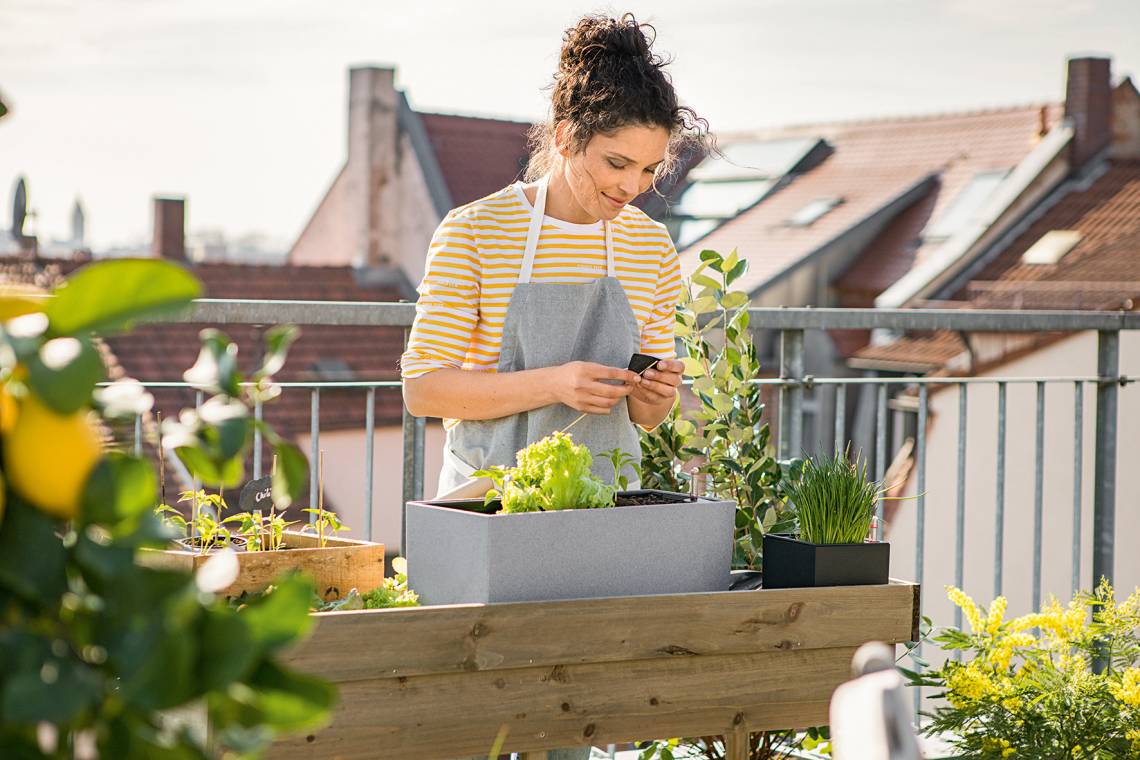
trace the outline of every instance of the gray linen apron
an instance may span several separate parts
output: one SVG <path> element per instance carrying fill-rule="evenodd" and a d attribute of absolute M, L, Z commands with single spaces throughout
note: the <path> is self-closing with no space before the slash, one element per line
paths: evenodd
<path fill-rule="evenodd" d="M 640 346 L 640 328 L 616 272 L 611 224 L 604 221 L 607 275 L 587 284 L 531 283 L 534 259 L 545 211 L 548 177 L 539 181 L 521 269 L 506 314 L 497 371 L 501 373 L 549 367 L 576 361 L 586 361 L 623 369 Z M 475 470 L 495 465 L 514 466 L 518 450 L 572 423 L 581 413 L 558 402 L 549 406 L 497 419 L 461 421 L 448 431 L 438 493 L 445 493 L 467 481 Z M 640 445 L 637 431 L 629 416 L 625 397 L 606 415 L 588 415 L 568 431 L 576 443 L 585 444 L 594 456 L 592 472 L 607 483 L 615 483 L 612 464 L 599 453 L 620 447 L 638 463 L 624 472 L 632 489 L 639 486 Z"/>
<path fill-rule="evenodd" d="M 640 346 L 640 330 L 621 283 L 617 278 L 610 222 L 604 222 L 607 266 L 606 276 L 588 284 L 531 283 L 534 259 L 544 215 L 549 178 L 539 181 L 520 274 L 506 313 L 497 372 L 502 373 L 555 366 L 574 361 L 587 361 L 623 369 Z M 560 403 L 498 419 L 459 422 L 447 432 L 439 493 L 446 493 L 467 481 L 475 470 L 495 465 L 514 466 L 518 450 L 572 423 L 581 413 Z M 631 488 L 639 487 L 640 444 L 636 429 L 630 420 L 625 397 L 606 415 L 587 415 L 569 431 L 576 442 L 587 446 L 594 456 L 592 472 L 609 484 L 615 481 L 612 464 L 599 453 L 619 447 L 636 459 L 635 468 L 624 471 Z M 550 751 L 550 760 L 584 760 L 590 755 L 588 746 Z"/>

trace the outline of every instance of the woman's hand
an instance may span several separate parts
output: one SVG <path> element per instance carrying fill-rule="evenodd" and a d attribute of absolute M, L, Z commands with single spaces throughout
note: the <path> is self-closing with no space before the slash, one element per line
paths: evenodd
<path fill-rule="evenodd" d="M 614 368 L 600 364 L 580 361 L 576 361 L 548 369 L 552 374 L 552 390 L 558 401 L 578 411 L 593 414 L 608 414 L 618 402 L 643 383 L 643 379 L 630 370 Z"/>
<path fill-rule="evenodd" d="M 653 406 L 657 406 L 667 403 L 671 405 L 676 397 L 677 390 L 682 383 L 682 375 L 685 366 L 680 360 L 660 360 L 656 366 L 645 371 L 641 378 L 641 382 L 632 387 L 631 395 L 634 399 Z"/>

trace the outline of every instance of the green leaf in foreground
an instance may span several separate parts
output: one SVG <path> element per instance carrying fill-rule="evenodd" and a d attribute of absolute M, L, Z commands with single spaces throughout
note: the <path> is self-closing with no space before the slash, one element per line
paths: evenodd
<path fill-rule="evenodd" d="M 168 315 L 188 306 L 191 300 L 201 295 L 201 287 L 197 280 L 184 268 L 167 261 L 139 259 L 121 259 L 95 263 L 85 266 L 70 277 L 67 283 L 59 288 L 47 310 L 53 336 L 74 335 L 86 332 L 106 332 L 124 329 L 142 319 Z"/>

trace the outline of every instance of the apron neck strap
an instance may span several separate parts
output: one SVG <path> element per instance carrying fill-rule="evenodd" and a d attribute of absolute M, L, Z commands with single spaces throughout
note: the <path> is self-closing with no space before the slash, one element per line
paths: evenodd
<path fill-rule="evenodd" d="M 529 225 L 523 260 L 518 279 L 518 283 L 529 283 L 532 277 L 534 260 L 545 212 L 547 194 L 549 185 L 549 175 L 545 175 L 537 181 L 536 197 Z M 607 263 L 607 277 L 616 278 L 616 267 L 611 224 L 608 220 L 603 222 Z"/>

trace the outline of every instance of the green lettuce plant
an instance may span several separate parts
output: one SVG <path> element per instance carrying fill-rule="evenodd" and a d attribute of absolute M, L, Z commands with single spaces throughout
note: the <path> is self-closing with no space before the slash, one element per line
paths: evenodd
<path fill-rule="evenodd" d="M 485 505 L 497 499 L 501 501 L 504 511 L 509 513 L 582 508 L 601 508 L 614 506 L 616 490 L 591 474 L 592 456 L 587 446 L 574 444 L 570 434 L 557 432 L 532 444 L 517 452 L 517 467 L 498 466 L 478 471 L 474 476 L 490 478 L 494 486 L 486 496 Z"/>

